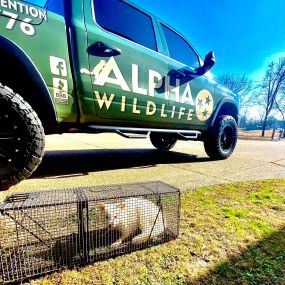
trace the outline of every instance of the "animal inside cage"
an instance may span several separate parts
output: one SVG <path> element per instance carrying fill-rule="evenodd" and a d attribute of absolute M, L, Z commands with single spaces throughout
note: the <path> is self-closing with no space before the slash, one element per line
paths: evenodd
<path fill-rule="evenodd" d="M 89 263 L 165 242 L 178 237 L 180 216 L 180 193 L 178 189 L 161 182 L 138 183 L 58 190 L 14 193 L 7 197 L 5 201 L 0 204 L 0 282 L 6 283 L 18 281 L 34 276 L 54 271 L 63 267 Z"/>

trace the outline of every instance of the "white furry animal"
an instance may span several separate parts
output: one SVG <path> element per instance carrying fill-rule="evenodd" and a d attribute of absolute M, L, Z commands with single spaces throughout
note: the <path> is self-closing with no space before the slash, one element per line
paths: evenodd
<path fill-rule="evenodd" d="M 99 203 L 100 210 L 108 215 L 108 224 L 109 228 L 113 228 L 119 230 L 120 234 L 120 238 L 116 242 L 111 245 L 112 248 L 116 248 L 127 238 L 134 234 L 139 228 L 140 234 L 136 236 L 132 239 L 132 244 L 138 244 L 142 243 L 146 241 L 150 238 L 153 239 L 160 235 L 164 233 L 165 227 L 162 214 L 158 206 L 157 206 L 152 202 L 146 199 L 140 198 L 127 198 L 124 202 L 118 203 L 107 204 L 103 203 Z"/>

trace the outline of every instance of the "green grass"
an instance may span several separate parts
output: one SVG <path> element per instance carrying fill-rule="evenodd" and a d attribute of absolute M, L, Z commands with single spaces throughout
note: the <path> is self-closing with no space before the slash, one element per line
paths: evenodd
<path fill-rule="evenodd" d="M 240 218 L 244 218 L 248 215 L 249 211 L 244 209 L 240 209 L 232 207 L 223 207 L 222 210 L 223 213 L 225 218 L 229 218 L 233 217 Z"/>
<path fill-rule="evenodd" d="M 147 284 L 164 285 L 176 284 L 180 285 L 189 284 L 257 284 L 285 284 L 285 179 L 276 179 L 260 181 L 236 183 L 211 187 L 205 187 L 192 191 L 184 192 L 182 196 L 181 223 L 180 235 L 178 239 L 165 244 L 86 266 L 81 268 L 67 269 L 30 282 L 30 284 L 36 285 L 40 284 L 45 285 L 59 284 L 70 285 L 74 284 L 126 285 L 130 284 L 139 285 Z"/>

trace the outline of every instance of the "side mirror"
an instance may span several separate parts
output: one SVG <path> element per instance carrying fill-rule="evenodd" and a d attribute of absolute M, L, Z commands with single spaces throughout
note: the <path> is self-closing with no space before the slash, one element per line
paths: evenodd
<path fill-rule="evenodd" d="M 202 75 L 206 73 L 208 71 L 214 66 L 215 62 L 215 56 L 213 51 L 210 51 L 205 57 L 204 61 L 204 65 L 201 67 L 197 68 L 197 74 Z"/>
<path fill-rule="evenodd" d="M 215 55 L 213 51 L 209 52 L 205 57 L 204 64 L 204 68 L 206 71 L 206 72 L 208 71 L 214 66 L 215 62 Z"/>

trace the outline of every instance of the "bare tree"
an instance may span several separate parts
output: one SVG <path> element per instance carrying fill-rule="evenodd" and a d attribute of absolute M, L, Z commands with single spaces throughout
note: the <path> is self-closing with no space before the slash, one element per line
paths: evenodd
<path fill-rule="evenodd" d="M 276 100 L 277 96 L 280 92 L 284 85 L 285 77 L 285 57 L 281 57 L 277 63 L 273 61 L 268 64 L 266 72 L 264 79 L 264 82 L 261 87 L 261 95 L 263 95 L 263 97 L 265 112 L 262 130 L 262 136 L 264 136 L 267 121 L 268 117 L 274 106 L 276 106 Z"/>
<path fill-rule="evenodd" d="M 249 79 L 245 74 L 241 75 L 227 73 L 220 76 L 219 75 L 218 81 L 230 89 L 230 90 L 239 95 L 240 101 L 240 109 L 244 109 L 248 107 L 252 102 L 253 104 L 253 95 L 255 95 L 251 92 L 254 90 L 254 86 L 252 80 Z"/>
<path fill-rule="evenodd" d="M 282 92 L 279 97 L 276 101 L 275 105 L 275 109 L 280 113 L 283 121 L 283 133 L 285 133 L 285 93 Z M 285 87 L 284 90 L 285 92 Z M 284 82 L 285 84 L 285 81 Z"/>

